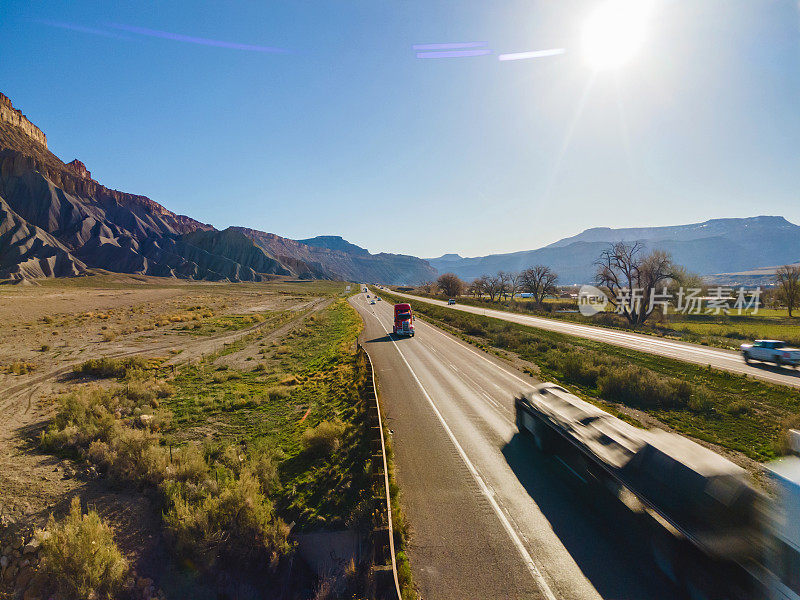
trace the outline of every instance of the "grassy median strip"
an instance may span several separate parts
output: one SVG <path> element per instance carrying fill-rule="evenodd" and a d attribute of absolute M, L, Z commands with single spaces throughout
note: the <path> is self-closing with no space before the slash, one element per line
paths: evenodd
<path fill-rule="evenodd" d="M 357 313 L 343 300 L 336 300 L 327 308 L 312 315 L 279 341 L 261 342 L 266 334 L 259 332 L 198 363 L 183 367 L 174 374 L 159 361 L 135 359 L 100 359 L 77 367 L 75 375 L 117 379 L 111 385 L 85 384 L 59 398 L 57 415 L 41 439 L 43 448 L 85 460 L 111 480 L 155 491 L 162 511 L 165 536 L 176 559 L 204 574 L 245 570 L 284 583 L 293 550 L 288 538 L 290 528 L 370 527 L 373 507 L 369 462 L 371 454 L 366 417 L 359 395 L 365 373 L 354 352 L 354 341 L 362 326 Z M 258 359 L 233 360 L 249 345 L 259 347 Z"/>
<path fill-rule="evenodd" d="M 742 453 L 755 460 L 769 460 L 784 452 L 784 433 L 788 427 L 800 424 L 800 392 L 792 388 L 773 385 L 741 375 L 527 326 L 407 299 L 382 292 L 382 296 L 389 301 L 410 302 L 415 311 L 429 320 L 460 332 L 478 344 L 513 352 L 539 367 L 538 377 L 567 385 L 582 395 L 643 411 L 683 433 Z"/>

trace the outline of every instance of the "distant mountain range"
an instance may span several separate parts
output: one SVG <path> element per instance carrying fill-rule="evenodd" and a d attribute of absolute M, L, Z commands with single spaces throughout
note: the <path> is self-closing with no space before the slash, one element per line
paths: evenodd
<path fill-rule="evenodd" d="M 535 250 L 470 258 L 463 258 L 456 254 L 446 254 L 438 258 L 426 259 L 440 272 L 453 272 L 465 279 L 470 280 L 483 274 L 492 274 L 500 270 L 517 271 L 536 264 L 543 264 L 551 267 L 558 273 L 562 284 L 592 282 L 595 271 L 594 262 L 609 244 L 618 241 L 641 241 L 650 249 L 662 249 L 671 253 L 675 261 L 693 272 L 704 275 L 742 272 L 762 268 L 766 265 L 780 265 L 800 261 L 800 227 L 779 216 L 760 216 L 748 218 L 711 220 L 701 223 L 677 226 L 615 229 L 609 228 L 593 228 Z"/>
<path fill-rule="evenodd" d="M 548 265 L 558 273 L 562 284 L 592 282 L 595 261 L 610 242 L 642 240 L 648 248 L 664 249 L 689 270 L 702 275 L 722 274 L 715 280 L 765 278 L 765 266 L 800 262 L 800 228 L 777 215 L 737 219 L 717 219 L 691 225 L 621 229 L 593 228 L 535 250 L 468 258 L 450 253 L 428 261 L 412 256 L 386 253 L 374 254 L 337 236 L 321 236 L 298 241 L 245 227 L 231 227 L 222 231 L 187 216 L 175 214 L 147 197 L 108 189 L 93 179 L 85 165 L 77 159 L 65 164 L 48 149 L 46 135 L 0 93 L 0 279 L 20 279 L 82 275 L 95 268 L 118 272 L 208 280 L 255 281 L 278 277 L 364 281 L 387 284 L 415 284 L 435 279 L 440 273 L 454 272 L 466 280 L 500 271 L 518 271 L 536 264 Z"/>
<path fill-rule="evenodd" d="M 415 257 L 383 253 L 375 255 L 336 236 L 325 236 L 298 241 L 255 230 L 235 227 L 219 231 L 190 217 L 176 214 L 146 197 L 108 189 L 93 179 L 84 164 L 77 160 L 65 164 L 49 150 L 45 134 L 16 109 L 5 95 L 0 94 L 0 279 L 20 279 L 81 275 L 94 268 L 127 273 L 209 280 L 254 281 L 277 277 L 292 277 L 368 281 L 390 284 L 411 284 L 435 278 L 436 272 L 428 263 Z"/>

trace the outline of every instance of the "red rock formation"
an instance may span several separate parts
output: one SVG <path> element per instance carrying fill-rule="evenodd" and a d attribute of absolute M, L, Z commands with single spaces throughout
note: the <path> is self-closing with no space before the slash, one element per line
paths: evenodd
<path fill-rule="evenodd" d="M 77 159 L 74 160 L 66 164 L 82 178 L 91 179 L 91 173 L 87 169 L 84 163 Z"/>

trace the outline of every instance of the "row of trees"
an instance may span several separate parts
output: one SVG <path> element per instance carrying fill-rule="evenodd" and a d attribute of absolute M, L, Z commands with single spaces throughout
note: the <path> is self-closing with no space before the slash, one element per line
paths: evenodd
<path fill-rule="evenodd" d="M 537 265 L 519 272 L 509 272 L 501 271 L 493 275 L 482 275 L 468 284 L 464 283 L 455 273 L 446 273 L 440 276 L 435 284 L 431 282 L 423 284 L 422 288 L 426 293 L 431 294 L 438 290 L 442 295 L 454 298 L 465 293 L 476 298 L 487 296 L 492 302 L 498 299 L 514 299 L 519 293 L 529 293 L 536 303 L 541 304 L 546 297 L 557 293 L 558 275 L 548 267 L 543 265 Z"/>
<path fill-rule="evenodd" d="M 626 301 L 626 290 L 636 290 L 640 298 L 648 299 L 665 287 L 673 288 L 679 285 L 701 287 L 702 283 L 696 276 L 689 274 L 680 266 L 675 264 L 668 253 L 658 250 L 646 254 L 644 245 L 640 242 L 617 242 L 604 250 L 596 262 L 596 286 L 606 294 L 611 305 L 633 325 L 641 325 L 654 311 L 654 305 L 647 301 Z M 433 281 L 425 286 L 425 292 L 433 293 L 436 287 L 444 296 L 453 297 L 466 293 L 474 297 L 488 296 L 490 301 L 501 299 L 514 299 L 519 293 L 528 293 L 540 307 L 546 297 L 558 295 L 558 275 L 547 265 L 535 265 L 517 273 L 501 271 L 494 275 L 483 275 L 467 285 L 452 273 L 443 274 L 434 285 Z"/>
<path fill-rule="evenodd" d="M 657 308 L 649 299 L 666 291 L 668 295 L 674 296 L 678 287 L 702 289 L 706 287 L 698 276 L 687 272 L 685 268 L 675 263 L 669 253 L 659 250 L 647 252 L 642 242 L 619 242 L 609 245 L 595 262 L 596 271 L 595 284 L 605 294 L 617 313 L 623 316 L 633 326 L 642 325 Z M 442 274 L 436 282 L 424 283 L 423 288 L 429 295 L 438 291 L 445 296 L 454 298 L 465 293 L 476 298 L 487 296 L 491 302 L 500 299 L 514 299 L 519 293 L 528 293 L 540 307 L 546 296 L 555 296 L 558 292 L 558 275 L 548 266 L 536 265 L 517 273 L 501 271 L 493 275 L 484 275 L 467 284 L 453 273 Z M 793 317 L 793 311 L 800 306 L 800 265 L 787 265 L 777 269 L 775 296 L 788 310 L 789 317 Z M 642 301 L 635 301 L 630 297 L 633 289 Z"/>

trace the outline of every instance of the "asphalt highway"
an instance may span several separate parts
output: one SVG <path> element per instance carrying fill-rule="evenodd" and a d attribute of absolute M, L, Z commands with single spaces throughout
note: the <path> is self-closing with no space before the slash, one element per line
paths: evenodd
<path fill-rule="evenodd" d="M 614 500 L 582 484 L 566 464 L 536 452 L 530 440 L 516 432 L 513 410 L 513 396 L 537 382 L 499 359 L 482 352 L 416 318 L 416 337 L 401 338 L 391 335 L 393 315 L 391 303 L 381 302 L 371 305 L 362 292 L 350 300 L 366 322 L 362 341 L 372 360 L 393 444 L 401 501 L 411 529 L 409 552 L 414 578 L 424 600 L 559 599 L 668 600 L 676 595 L 659 577 L 630 513 Z"/>
<path fill-rule="evenodd" d="M 631 333 L 600 327 L 583 325 L 569 322 L 465 305 L 448 305 L 447 302 L 391 291 L 395 295 L 452 309 L 491 317 L 569 335 L 597 341 L 693 363 L 712 366 L 719 369 L 751 376 L 772 383 L 800 387 L 800 371 L 787 367 L 780 367 L 764 363 L 745 364 L 741 355 L 736 352 L 666 339 L 644 334 Z"/>

